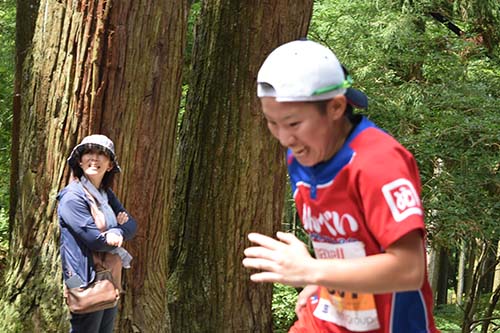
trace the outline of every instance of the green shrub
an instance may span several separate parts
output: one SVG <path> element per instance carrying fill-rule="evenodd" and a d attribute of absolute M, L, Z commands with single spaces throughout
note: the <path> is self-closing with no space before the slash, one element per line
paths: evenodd
<path fill-rule="evenodd" d="M 296 289 L 292 287 L 287 286 L 280 284 L 274 284 L 273 289 L 273 299 L 272 303 L 273 321 L 273 332 L 278 333 L 283 333 L 288 332 L 288 330 L 297 318 L 294 310 L 297 299 L 298 293 Z"/>
<path fill-rule="evenodd" d="M 461 332 L 462 314 L 462 310 L 456 305 L 447 304 L 445 305 L 441 305 L 435 308 L 434 315 L 436 326 L 443 332 Z"/>
<path fill-rule="evenodd" d="M 8 214 L 6 210 L 0 207 L 0 281 L 6 265 L 7 256 L 8 248 L 8 231 L 9 227 L 8 222 Z"/>

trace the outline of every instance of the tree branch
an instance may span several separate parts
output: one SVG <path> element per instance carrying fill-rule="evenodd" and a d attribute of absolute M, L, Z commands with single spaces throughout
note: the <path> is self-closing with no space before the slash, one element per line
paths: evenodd
<path fill-rule="evenodd" d="M 428 13 L 435 19 L 446 26 L 446 27 L 458 36 L 460 37 L 464 35 L 464 31 L 462 30 L 442 14 L 434 12 L 433 12 Z"/>

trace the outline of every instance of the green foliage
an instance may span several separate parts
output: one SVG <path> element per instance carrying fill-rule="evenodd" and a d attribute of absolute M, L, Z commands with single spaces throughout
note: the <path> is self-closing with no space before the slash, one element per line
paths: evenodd
<path fill-rule="evenodd" d="M 482 294 L 477 307 L 478 309 L 477 314 L 476 312 L 473 318 L 477 320 L 486 318 L 486 310 L 491 297 L 492 293 Z M 491 329 L 487 332 L 494 332 L 493 328 L 496 328 L 497 332 L 500 327 L 500 308 L 497 303 L 496 309 L 493 312 L 491 317 L 493 318 L 492 323 L 489 328 Z M 471 328 L 474 329 L 470 332 L 481 332 L 481 326 L 482 322 L 478 322 L 473 324 Z"/>
<path fill-rule="evenodd" d="M 294 288 L 280 284 L 273 284 L 273 299 L 272 303 L 273 321 L 273 332 L 278 333 L 283 333 L 287 332 L 296 319 L 296 316 L 294 311 L 297 298 L 298 294 L 295 288 Z"/>
<path fill-rule="evenodd" d="M 500 107 L 500 62 L 489 56 L 484 47 L 454 34 L 442 24 L 427 14 L 431 7 L 439 5 L 437 1 L 426 1 L 417 6 L 411 1 L 380 1 L 374 2 L 338 0 L 318 0 L 316 4 L 310 31 L 310 37 L 330 46 L 341 60 L 351 71 L 356 86 L 367 92 L 370 99 L 369 117 L 394 136 L 416 156 L 422 174 L 423 194 L 431 240 L 450 248 L 457 247 L 457 241 L 464 237 L 495 241 L 500 234 L 498 196 L 500 192 L 499 166 L 500 156 L 500 122 L 497 114 Z M 455 21 L 464 28 L 472 21 Z"/>
<path fill-rule="evenodd" d="M 176 130 L 177 135 L 179 135 L 183 117 L 185 112 L 187 94 L 189 90 L 189 86 L 185 83 L 182 88 L 181 100 L 180 103 L 178 116 L 177 121 L 177 132 Z"/>
<path fill-rule="evenodd" d="M 435 308 L 434 315 L 437 327 L 443 332 L 462 332 L 463 313 L 463 309 L 459 306 L 455 304 L 447 304 L 445 305 L 440 305 Z M 482 295 L 478 305 L 478 310 L 474 317 L 477 319 L 485 317 L 485 309 L 487 308 L 489 299 L 491 294 Z M 494 327 L 500 327 L 500 308 L 498 308 L 493 312 L 492 317 L 497 319 L 492 320 L 493 325 L 490 326 L 490 331 Z M 481 322 L 479 321 L 473 325 L 471 332 L 478 333 L 481 331 Z"/>
<path fill-rule="evenodd" d="M 11 135 L 13 83 L 14 73 L 15 25 L 15 1 L 9 0 L 0 0 L 0 279 L 5 266 L 8 249 L 8 233 L 9 229 L 8 218 L 10 175 L 10 157 Z"/>
<path fill-rule="evenodd" d="M 462 317 L 463 313 L 461 309 L 455 305 L 441 305 L 435 309 L 434 317 L 437 327 L 443 332 L 461 332 L 461 327 Z"/>
<path fill-rule="evenodd" d="M 1 307 L 0 312 L 0 327 L 6 332 L 20 333 L 24 331 L 21 324 L 22 320 L 20 318 L 19 313 L 16 309 L 15 304 L 10 304 L 4 303 L 1 299 L 0 302 Z"/>
<path fill-rule="evenodd" d="M 202 1 L 193 1 L 189 8 L 189 12 L 187 26 L 186 46 L 185 51 L 184 59 L 183 88 L 187 87 L 187 83 L 189 80 L 189 76 L 191 72 L 192 64 L 192 56 L 195 38 L 196 28 L 197 22 L 200 16 Z"/>
<path fill-rule="evenodd" d="M 8 208 L 9 181 L 10 177 L 10 146 L 11 134 L 12 112 L 13 81 L 14 75 L 15 26 L 15 1 L 11 0 L 0 0 L 0 208 Z"/>
<path fill-rule="evenodd" d="M 7 262 L 8 244 L 8 238 L 9 240 L 8 233 L 9 229 L 8 220 L 8 215 L 5 209 L 0 208 L 0 282 L 2 279 L 2 274 L 5 270 Z"/>

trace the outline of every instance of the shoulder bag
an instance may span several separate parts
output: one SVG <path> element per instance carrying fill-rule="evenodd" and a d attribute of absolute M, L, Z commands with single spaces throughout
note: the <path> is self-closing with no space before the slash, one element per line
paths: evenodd
<path fill-rule="evenodd" d="M 73 313 L 81 314 L 93 312 L 115 307 L 118 303 L 120 296 L 120 292 L 119 285 L 115 284 L 112 273 L 113 269 L 117 269 L 117 267 L 112 267 L 106 266 L 106 261 L 101 260 L 101 256 L 106 253 L 93 253 L 96 275 L 94 281 L 85 288 L 78 287 L 76 288 L 68 288 L 64 283 L 64 296 L 69 309 Z M 121 261 L 120 263 L 120 271 L 121 269 Z M 116 255 L 108 254 L 114 256 Z"/>

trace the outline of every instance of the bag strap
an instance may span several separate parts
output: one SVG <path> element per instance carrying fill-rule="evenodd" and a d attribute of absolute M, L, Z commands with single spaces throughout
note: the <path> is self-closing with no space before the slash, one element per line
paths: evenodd
<path fill-rule="evenodd" d="M 96 225 L 101 232 L 106 232 L 106 226 L 104 216 L 99 210 L 95 199 L 92 195 L 84 185 L 80 183 L 86 195 L 90 202 L 90 211 Z M 104 256 L 107 254 L 104 252 L 92 252 L 92 257 L 94 265 L 95 272 L 97 272 L 109 269 L 105 263 L 105 259 Z"/>
<path fill-rule="evenodd" d="M 90 207 L 91 209 L 90 210 L 96 225 L 101 232 L 105 232 L 106 230 L 106 225 L 104 216 L 97 206 L 97 203 L 95 199 L 92 195 L 83 184 L 81 184 L 84 191 L 87 197 L 91 203 Z"/>
<path fill-rule="evenodd" d="M 97 272 L 109 269 L 105 263 L 105 259 L 104 257 L 106 254 L 106 252 L 95 252 L 95 250 L 92 254 L 94 266 L 95 271 Z"/>

